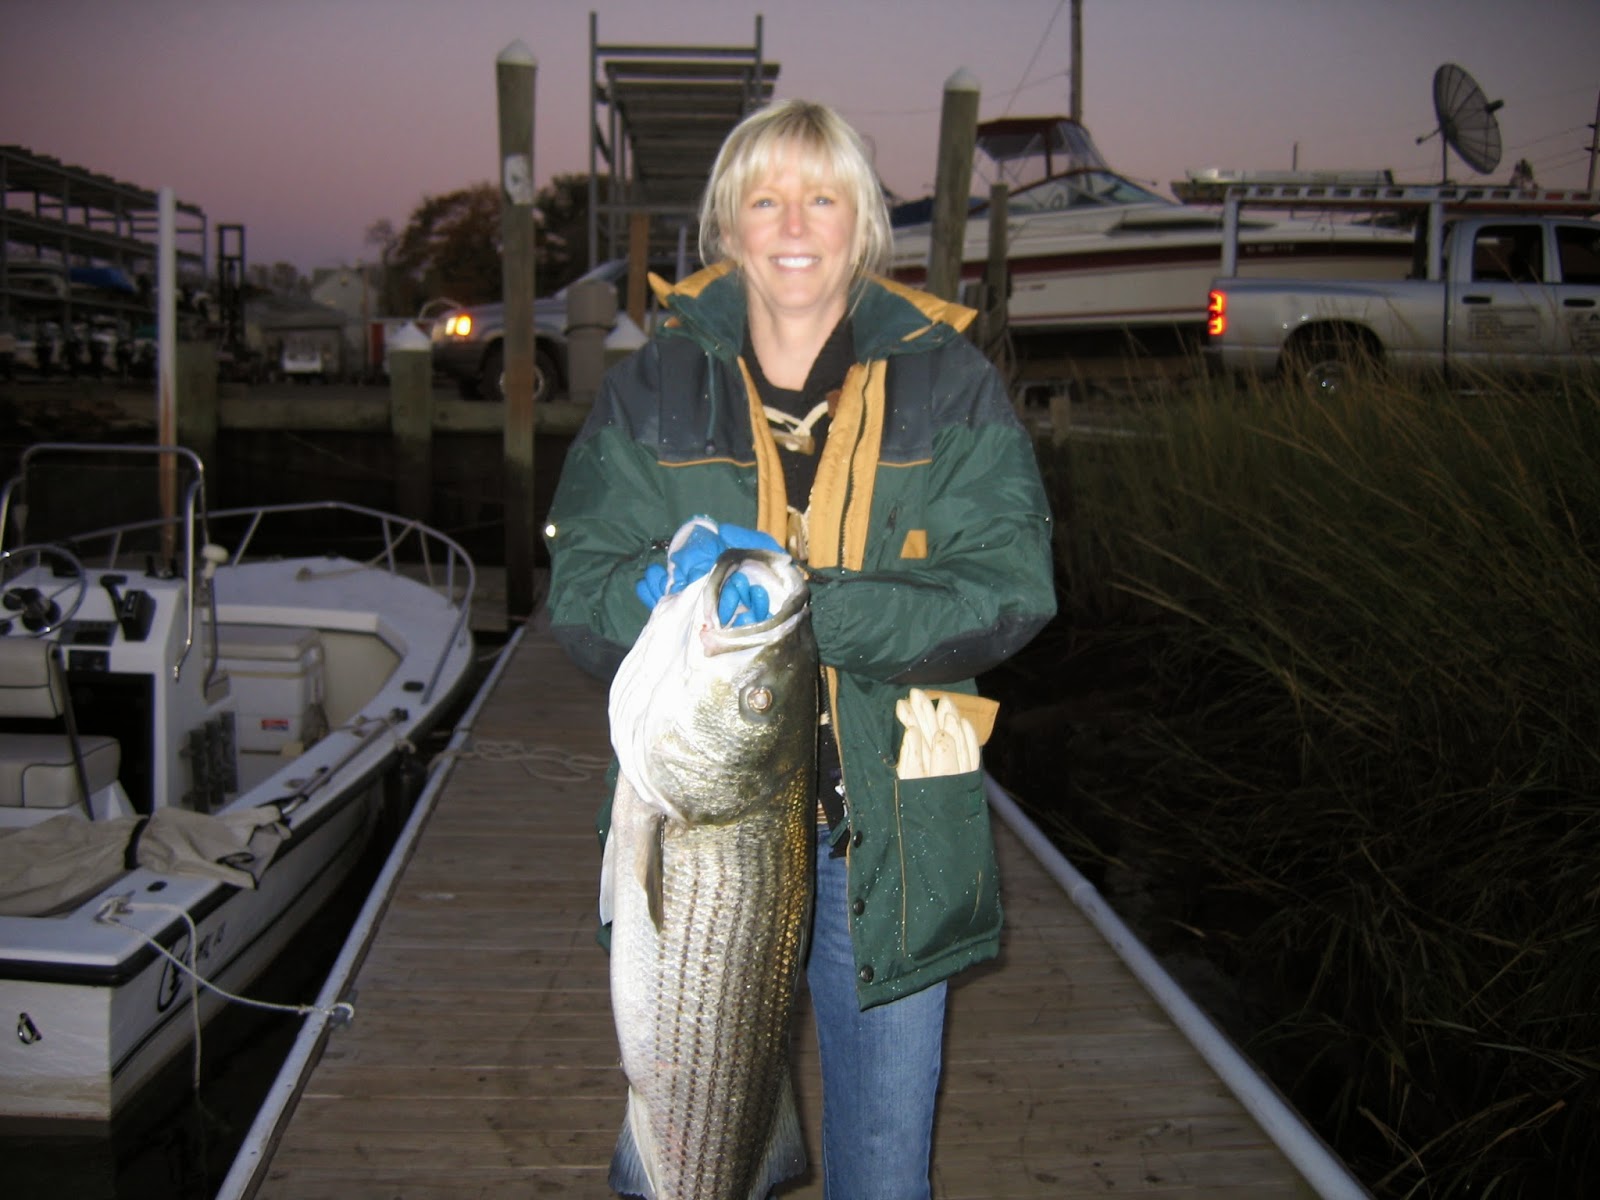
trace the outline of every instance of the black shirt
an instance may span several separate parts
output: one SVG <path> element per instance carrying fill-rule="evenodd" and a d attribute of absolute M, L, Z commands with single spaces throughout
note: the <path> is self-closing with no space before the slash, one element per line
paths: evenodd
<path fill-rule="evenodd" d="M 855 358 L 853 336 L 848 315 L 837 324 L 812 365 L 802 390 L 779 388 L 766 379 L 754 350 L 747 323 L 742 351 L 777 441 L 789 505 L 802 513 L 807 510 L 821 452 L 844 379 Z M 822 723 L 818 733 L 817 791 L 829 828 L 836 828 L 843 815 L 840 757 L 830 723 Z M 826 712 L 826 695 L 819 700 Z"/>
<path fill-rule="evenodd" d="M 845 377 L 854 360 L 853 338 L 848 315 L 836 325 L 811 367 L 802 390 L 779 388 L 766 379 L 751 342 L 748 324 L 744 335 L 743 356 L 750 368 L 763 407 L 767 410 L 778 442 L 789 504 L 803 513 L 807 508 L 830 418 Z M 806 421 L 818 404 L 827 401 L 828 408 L 810 423 L 808 440 L 803 433 L 787 437 Z"/>

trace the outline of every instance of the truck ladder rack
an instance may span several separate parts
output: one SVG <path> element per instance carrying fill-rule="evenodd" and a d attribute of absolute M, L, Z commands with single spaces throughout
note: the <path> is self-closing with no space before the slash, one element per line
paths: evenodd
<path fill-rule="evenodd" d="M 1429 212 L 1429 263 L 1438 264 L 1444 215 L 1570 216 L 1585 219 L 1600 211 L 1600 190 L 1533 188 L 1491 185 L 1417 184 L 1369 183 L 1365 184 L 1315 183 L 1241 183 L 1196 181 L 1185 187 L 1186 196 L 1207 196 L 1224 204 L 1222 276 L 1234 276 L 1238 267 L 1239 211 L 1245 206 L 1381 212 Z M 1437 267 L 1430 265 L 1428 278 L 1437 277 Z"/>
<path fill-rule="evenodd" d="M 1529 188 L 1496 185 L 1414 184 L 1372 183 L 1362 184 L 1316 183 L 1242 183 L 1191 181 L 1183 186 L 1181 198 L 1190 203 L 1233 203 L 1263 207 L 1316 207 L 1366 210 L 1421 209 L 1440 202 L 1450 212 L 1492 213 L 1502 211 L 1524 214 L 1588 216 L 1600 211 L 1600 190 Z"/>

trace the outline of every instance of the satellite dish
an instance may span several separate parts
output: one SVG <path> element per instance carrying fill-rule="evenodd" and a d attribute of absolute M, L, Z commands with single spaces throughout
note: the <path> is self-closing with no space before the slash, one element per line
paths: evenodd
<path fill-rule="evenodd" d="M 1418 144 L 1437 134 L 1442 138 L 1441 181 L 1448 182 L 1448 151 L 1453 148 L 1474 171 L 1483 174 L 1491 173 L 1499 164 L 1502 152 L 1501 136 L 1495 112 L 1504 105 L 1502 100 L 1488 101 L 1480 87 L 1464 69 L 1453 63 L 1447 63 L 1438 68 L 1433 79 L 1434 106 L 1439 126 L 1431 133 L 1417 139 Z"/>

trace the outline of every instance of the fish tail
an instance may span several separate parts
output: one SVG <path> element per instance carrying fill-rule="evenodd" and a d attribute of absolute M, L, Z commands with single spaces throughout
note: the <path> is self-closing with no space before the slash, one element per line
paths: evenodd
<path fill-rule="evenodd" d="M 652 1168 L 655 1158 L 647 1124 L 643 1119 L 644 1115 L 631 1088 L 628 1094 L 627 1111 L 612 1158 L 607 1182 L 612 1191 L 620 1195 L 642 1197 L 646 1200 L 659 1200 L 652 1179 Z M 643 1148 L 636 1136 L 636 1130 L 642 1135 Z"/>
<path fill-rule="evenodd" d="M 778 1185 L 803 1173 L 806 1169 L 807 1161 L 795 1095 L 788 1069 L 785 1067 L 778 1089 L 778 1104 L 767 1146 L 748 1200 L 765 1200 Z"/>

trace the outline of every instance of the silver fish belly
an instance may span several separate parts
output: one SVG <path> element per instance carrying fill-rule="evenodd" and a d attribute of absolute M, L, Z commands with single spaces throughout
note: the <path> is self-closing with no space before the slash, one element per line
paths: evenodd
<path fill-rule="evenodd" d="M 805 1158 L 788 1071 L 789 1026 L 812 904 L 817 664 L 803 577 L 786 555 L 735 550 L 682 592 L 662 598 L 611 687 L 611 726 L 620 769 L 602 873 L 601 916 L 612 921 L 610 989 L 629 1101 L 609 1180 L 614 1191 L 661 1200 L 757 1200 L 804 1168 Z M 773 614 L 758 624 L 725 628 L 716 619 L 722 582 L 736 570 L 768 589 Z"/>

